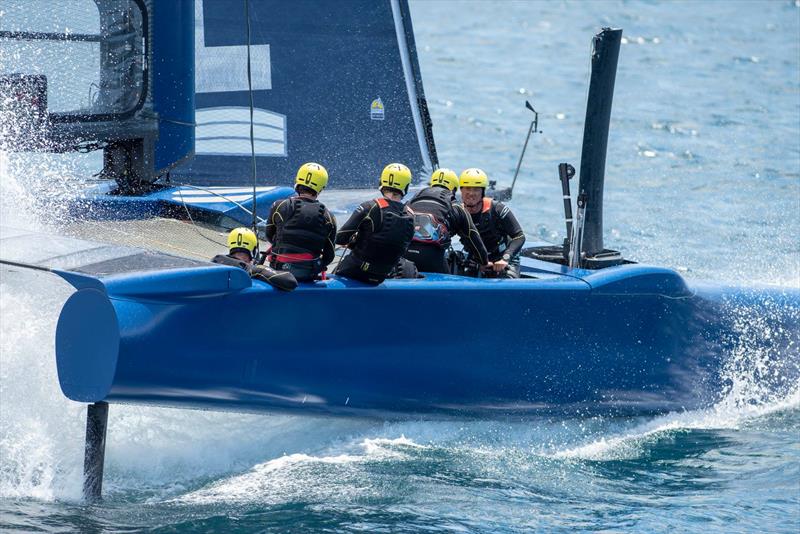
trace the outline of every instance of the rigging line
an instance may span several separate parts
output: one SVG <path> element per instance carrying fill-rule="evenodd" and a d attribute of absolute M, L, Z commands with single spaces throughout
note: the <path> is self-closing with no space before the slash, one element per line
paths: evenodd
<path fill-rule="evenodd" d="M 42 271 L 47 272 L 52 272 L 52 269 L 48 267 L 33 264 L 29 263 L 12 261 L 10 260 L 0 259 L 0 264 L 29 269 Z"/>
<path fill-rule="evenodd" d="M 351 238 L 347 244 L 341 247 L 342 248 L 342 252 L 334 268 L 331 272 L 332 274 L 336 274 L 341 264 L 344 259 L 351 251 L 350 245 L 354 243 L 358 234 L 357 231 Z M 334 255 L 334 260 L 336 260 L 336 252 Z"/>
<path fill-rule="evenodd" d="M 160 123 L 161 122 L 179 125 L 183 126 L 196 127 L 197 123 L 193 122 L 189 122 L 172 119 L 162 118 L 159 119 Z"/>
<path fill-rule="evenodd" d="M 249 0 L 244 0 L 247 35 L 247 73 L 249 100 L 250 126 L 250 135 L 253 188 L 253 217 L 252 224 L 254 233 L 258 236 L 257 227 L 257 187 L 256 178 L 257 174 L 255 150 L 254 145 L 254 106 L 251 71 L 251 29 L 249 9 Z"/>
<path fill-rule="evenodd" d="M 338 272 L 339 267 L 347 254 L 349 250 L 347 246 L 343 246 L 345 247 L 341 247 L 342 249 L 341 255 L 338 257 L 338 261 L 336 261 L 336 264 L 334 268 L 331 272 L 331 274 L 336 274 L 337 270 Z M 336 260 L 336 255 L 335 253 L 334 260 Z"/>
<path fill-rule="evenodd" d="M 212 190 L 189 184 L 178 182 L 171 182 L 179 186 L 194 189 L 205 192 L 211 195 L 219 197 L 223 199 L 228 202 L 230 202 L 238 207 L 248 214 L 256 217 L 255 212 L 248 209 L 240 203 L 236 201 L 225 195 L 219 193 Z M 257 217 L 258 220 L 265 223 L 268 221 L 261 217 Z M 181 193 L 181 198 L 183 203 L 183 197 Z"/>
<path fill-rule="evenodd" d="M 220 245 L 219 242 L 210 238 L 201 232 L 198 228 L 183 197 L 181 188 L 178 188 L 180 198 L 184 208 L 192 224 L 192 226 L 199 235 L 207 240 L 216 244 L 216 245 Z"/>

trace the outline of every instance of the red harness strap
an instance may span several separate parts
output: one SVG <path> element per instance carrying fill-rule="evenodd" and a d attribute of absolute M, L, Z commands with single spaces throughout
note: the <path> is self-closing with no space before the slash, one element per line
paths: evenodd
<path fill-rule="evenodd" d="M 315 260 L 317 258 L 315 256 L 309 253 L 287 253 L 285 254 L 271 254 L 270 257 L 271 261 L 274 261 L 282 263 L 295 263 Z"/>

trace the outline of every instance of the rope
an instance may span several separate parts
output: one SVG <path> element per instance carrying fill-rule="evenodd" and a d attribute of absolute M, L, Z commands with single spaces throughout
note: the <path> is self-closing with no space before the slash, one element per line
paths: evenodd
<path fill-rule="evenodd" d="M 180 186 L 178 189 L 182 204 L 191 222 L 192 226 L 199 235 L 205 239 L 217 245 L 219 245 L 218 241 L 210 238 L 201 232 L 197 226 L 186 203 L 182 194 L 182 189 Z"/>
<path fill-rule="evenodd" d="M 252 215 L 260 221 L 265 223 L 268 221 L 261 217 L 257 217 L 254 211 L 248 209 L 240 203 L 232 199 L 225 195 L 219 193 L 212 190 L 189 184 L 182 183 L 178 182 L 172 182 L 182 187 L 194 189 L 205 192 L 214 196 L 218 196 L 228 202 L 232 203 L 241 209 L 248 214 Z M 183 203 L 183 198 L 181 193 L 181 198 Z"/>
<path fill-rule="evenodd" d="M 247 35 L 247 75 L 249 98 L 250 128 L 251 159 L 252 163 L 253 193 L 253 219 L 252 221 L 253 231 L 257 236 L 257 197 L 257 175 L 256 160 L 254 144 L 254 104 L 251 71 L 251 28 L 249 10 L 249 0 L 244 0 Z"/>
<path fill-rule="evenodd" d="M 19 262 L 8 260 L 0 259 L 0 264 L 9 265 L 11 266 L 36 270 L 47 272 L 52 272 L 52 269 L 44 266 L 41 266 L 23 262 Z"/>

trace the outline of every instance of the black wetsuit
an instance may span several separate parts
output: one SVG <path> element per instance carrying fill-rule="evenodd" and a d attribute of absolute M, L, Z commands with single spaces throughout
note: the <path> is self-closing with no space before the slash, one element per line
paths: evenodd
<path fill-rule="evenodd" d="M 502 203 L 484 196 L 481 212 L 470 215 L 489 253 L 489 260 L 493 262 L 503 260 L 509 263 L 508 269 L 500 273 L 490 272 L 480 273 L 483 277 L 519 278 L 519 254 L 525 242 L 524 232 L 510 209 Z M 479 270 L 476 265 L 479 260 L 471 255 L 468 258 L 468 266 L 466 274 L 474 276 L 478 275 Z"/>
<path fill-rule="evenodd" d="M 289 271 L 300 281 L 311 281 L 327 268 L 335 256 L 336 221 L 332 214 L 317 200 L 298 196 L 276 201 L 271 208 L 266 229 L 266 237 L 273 245 L 268 257 L 272 268 Z"/>
<path fill-rule="evenodd" d="M 466 250 L 484 266 L 488 260 L 488 253 L 470 216 L 462 205 L 453 202 L 453 193 L 444 186 L 435 185 L 419 191 L 408 204 L 414 212 L 415 224 L 415 235 L 404 257 L 415 263 L 419 270 L 427 272 L 450 273 L 451 269 L 447 261 L 447 254 L 450 248 L 452 234 L 458 234 Z"/>
<path fill-rule="evenodd" d="M 291 273 L 283 271 L 278 271 L 266 266 L 252 264 L 238 259 L 230 255 L 218 255 L 210 260 L 214 263 L 241 268 L 250 274 L 251 278 L 261 280 L 283 291 L 291 291 L 296 288 L 298 284 L 296 279 Z"/>
<path fill-rule="evenodd" d="M 350 247 L 350 253 L 343 258 L 335 272 L 339 275 L 369 283 L 378 284 L 390 276 L 415 277 L 415 270 L 403 262 L 401 257 L 405 253 L 414 234 L 414 223 L 413 214 L 403 203 L 383 198 L 362 202 L 336 235 L 336 244 Z"/>

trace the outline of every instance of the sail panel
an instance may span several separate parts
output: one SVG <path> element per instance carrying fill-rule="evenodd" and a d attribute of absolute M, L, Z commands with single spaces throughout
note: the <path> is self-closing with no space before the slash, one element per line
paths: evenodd
<path fill-rule="evenodd" d="M 425 174 L 436 164 L 428 117 L 419 107 L 424 100 L 413 41 L 406 0 L 330 2 L 322 0 L 253 0 L 249 1 L 251 80 L 253 91 L 253 132 L 259 185 L 289 184 L 297 168 L 306 161 L 316 161 L 328 167 L 333 188 L 372 187 L 384 165 L 397 161 L 407 164 L 417 176 Z M 247 79 L 247 30 L 244 0 L 195 1 L 195 81 L 196 137 L 195 158 L 173 171 L 173 179 L 199 185 L 240 185 L 252 183 L 250 132 L 250 96 Z"/>

